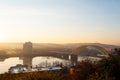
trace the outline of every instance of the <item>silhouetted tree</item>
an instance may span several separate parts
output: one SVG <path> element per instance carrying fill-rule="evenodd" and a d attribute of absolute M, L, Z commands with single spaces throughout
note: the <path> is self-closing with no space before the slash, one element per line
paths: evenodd
<path fill-rule="evenodd" d="M 120 55 L 120 48 L 115 48 L 114 51 L 115 54 Z"/>

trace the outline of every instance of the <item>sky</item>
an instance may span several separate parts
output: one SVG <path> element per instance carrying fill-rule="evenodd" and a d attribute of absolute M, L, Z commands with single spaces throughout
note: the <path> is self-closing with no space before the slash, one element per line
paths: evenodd
<path fill-rule="evenodd" d="M 36 43 L 96 43 L 115 44 L 120 44 L 120 36 L 119 38 L 120 32 L 120 0 L 0 0 L 0 42 L 23 42 L 30 41 Z"/>

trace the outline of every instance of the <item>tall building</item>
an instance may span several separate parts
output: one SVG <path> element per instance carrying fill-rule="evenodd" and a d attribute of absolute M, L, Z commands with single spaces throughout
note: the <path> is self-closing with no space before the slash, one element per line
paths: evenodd
<path fill-rule="evenodd" d="M 32 54 L 32 48 L 33 50 L 32 43 L 31 42 L 27 42 L 23 44 L 23 53 L 26 54 Z"/>

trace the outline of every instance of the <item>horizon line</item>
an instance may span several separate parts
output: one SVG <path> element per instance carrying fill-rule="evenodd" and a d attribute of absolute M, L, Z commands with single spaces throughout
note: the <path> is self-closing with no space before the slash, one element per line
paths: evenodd
<path fill-rule="evenodd" d="M 34 42 L 30 41 L 27 41 L 23 42 L 0 42 L 0 44 L 24 44 L 26 42 L 30 42 L 34 44 L 99 44 L 112 45 L 118 45 L 119 47 L 120 44 L 110 43 L 106 43 L 94 42 L 70 42 L 66 43 L 68 42 L 63 43 L 59 42 Z"/>

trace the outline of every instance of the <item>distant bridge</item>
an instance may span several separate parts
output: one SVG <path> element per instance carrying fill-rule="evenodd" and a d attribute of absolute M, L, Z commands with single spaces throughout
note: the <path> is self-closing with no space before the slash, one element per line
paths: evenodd
<path fill-rule="evenodd" d="M 109 55 L 110 54 L 107 50 L 102 47 L 94 45 L 85 45 L 80 47 L 79 47 L 72 52 L 74 54 L 79 55 L 80 53 L 81 52 L 88 47 L 92 47 L 98 50 L 98 52 L 99 50 L 101 54 L 104 55 Z"/>
<path fill-rule="evenodd" d="M 15 54 L 8 54 L 6 57 L 2 58 L 4 57 L 0 57 L 0 60 L 3 61 L 7 58 L 14 57 L 20 57 L 18 58 L 23 60 L 23 64 L 25 65 L 32 66 L 32 59 L 36 57 L 42 56 L 42 57 L 46 56 L 44 57 L 49 56 L 47 57 L 51 56 L 50 57 L 60 58 L 58 59 L 68 60 L 72 62 L 72 63 L 76 63 L 78 58 L 77 59 L 77 55 L 71 54 L 61 53 L 57 52 L 59 53 L 55 52 L 50 52 L 40 53 L 42 52 L 38 53 L 30 53 L 32 54 L 26 53 L 26 54 L 22 52 L 22 53 L 14 55 Z"/>
<path fill-rule="evenodd" d="M 66 53 L 56 52 L 52 51 L 54 52 L 49 51 L 47 52 L 48 51 L 44 52 L 33 52 L 32 47 L 32 43 L 28 42 L 24 44 L 23 47 L 23 52 L 22 50 L 21 54 L 12 55 L 14 54 L 12 54 L 7 56 L 3 58 L 0 58 L 0 61 L 2 59 L 3 60 L 10 57 L 18 57 L 22 59 L 23 59 L 23 64 L 25 64 L 29 66 L 32 66 L 32 60 L 34 57 L 43 56 L 49 56 L 58 58 L 71 61 L 72 63 L 76 63 L 78 59 L 78 54 L 87 47 L 90 47 L 88 46 L 93 47 L 97 49 L 101 52 L 101 54 L 107 55 L 110 53 L 108 51 L 101 47 L 93 45 L 88 45 L 82 46 L 74 50 L 73 53 L 68 53 L 70 54 Z M 96 57 L 95 55 L 94 57 Z"/>

